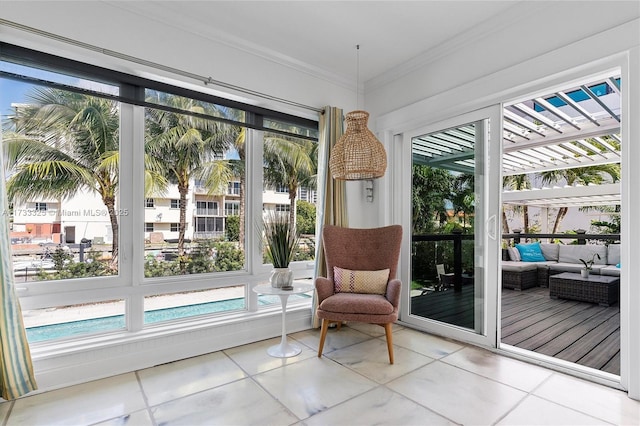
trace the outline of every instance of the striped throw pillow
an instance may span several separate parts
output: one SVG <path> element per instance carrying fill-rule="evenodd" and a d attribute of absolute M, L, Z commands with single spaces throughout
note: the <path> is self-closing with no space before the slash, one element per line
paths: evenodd
<path fill-rule="evenodd" d="M 378 270 L 374 271 L 354 271 L 337 267 L 334 266 L 334 278 L 335 292 L 364 293 L 385 295 L 389 275 L 389 269 Z"/>

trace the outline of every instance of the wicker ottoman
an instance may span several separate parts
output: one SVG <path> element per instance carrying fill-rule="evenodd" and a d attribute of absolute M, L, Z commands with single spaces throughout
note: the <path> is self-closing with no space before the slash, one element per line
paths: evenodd
<path fill-rule="evenodd" d="M 591 274 L 588 278 L 582 278 L 581 274 L 565 272 L 557 275 L 550 276 L 549 281 L 550 298 L 560 298 L 588 302 L 600 304 L 602 306 L 608 306 L 619 301 L 619 286 L 620 282 L 619 277 L 611 276 L 595 275 Z"/>
<path fill-rule="evenodd" d="M 503 262 L 502 267 L 502 288 L 517 290 L 519 291 L 538 286 L 538 268 L 534 263 L 518 262 L 509 262 L 512 263 L 517 263 L 517 265 L 506 263 L 508 262 Z"/>

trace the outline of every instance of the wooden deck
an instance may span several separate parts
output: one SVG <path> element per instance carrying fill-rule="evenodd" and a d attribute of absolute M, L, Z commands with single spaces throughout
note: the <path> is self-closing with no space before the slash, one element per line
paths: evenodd
<path fill-rule="evenodd" d="M 502 294 L 502 342 L 509 345 L 554 357 L 617 375 L 620 375 L 620 322 L 619 303 L 609 307 L 603 307 L 596 304 L 549 298 L 549 289 L 537 287 L 522 291 L 503 289 Z M 425 317 L 473 329 L 473 286 L 464 286 L 462 294 L 451 291 L 438 292 L 412 298 L 412 313 Z"/>
<path fill-rule="evenodd" d="M 502 342 L 520 348 L 529 350 L 618 375 L 620 374 L 620 322 L 619 303 L 609 307 L 603 307 L 596 304 L 549 298 L 549 289 L 540 287 L 522 291 L 502 290 Z"/>
<path fill-rule="evenodd" d="M 435 292 L 411 298 L 411 313 L 427 318 L 470 329 L 474 329 L 474 290 L 473 285 L 467 285 L 462 287 L 462 292 L 456 294 L 451 288 L 445 291 Z"/>

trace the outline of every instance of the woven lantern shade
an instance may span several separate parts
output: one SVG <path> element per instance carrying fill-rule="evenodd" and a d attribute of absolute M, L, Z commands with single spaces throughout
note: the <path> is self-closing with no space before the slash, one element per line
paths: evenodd
<path fill-rule="evenodd" d="M 331 173 L 334 179 L 343 180 L 365 180 L 378 178 L 383 176 L 386 170 L 387 164 L 386 152 L 382 144 L 367 127 L 367 123 L 369 115 L 366 111 L 353 111 L 346 114 L 347 129 L 338 141 L 331 153 L 329 165 Z"/>

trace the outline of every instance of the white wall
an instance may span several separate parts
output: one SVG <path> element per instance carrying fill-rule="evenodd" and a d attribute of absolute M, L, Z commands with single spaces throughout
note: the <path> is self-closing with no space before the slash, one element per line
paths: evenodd
<path fill-rule="evenodd" d="M 640 4 L 636 1 L 615 2 L 609 1 L 557 1 L 525 2 L 513 8 L 508 9 L 500 22 L 488 21 L 480 24 L 470 32 L 461 35 L 422 57 L 420 62 L 409 64 L 386 75 L 366 82 L 365 87 L 366 96 L 365 105 L 372 117 L 372 122 L 382 115 L 396 111 L 404 107 L 438 95 L 437 104 L 441 108 L 451 108 L 466 101 L 492 95 L 507 89 L 511 89 L 556 72 L 627 49 L 629 45 L 637 44 L 638 33 L 627 32 L 612 44 L 604 33 L 615 27 L 638 19 L 640 15 Z M 561 58 L 545 62 L 533 60 L 565 47 Z M 492 75 L 502 75 L 503 79 L 480 87 L 474 82 Z M 606 37 L 597 37 L 584 44 L 584 39 L 599 34 Z M 456 97 L 449 96 L 455 90 Z"/>
<path fill-rule="evenodd" d="M 440 51 L 438 59 L 412 70 L 397 80 L 371 82 L 366 92 L 366 109 L 372 113 L 376 133 L 382 136 L 392 160 L 391 167 L 400 163 L 399 155 L 407 155 L 408 149 L 399 149 L 392 141 L 402 139 L 394 136 L 488 106 L 519 99 L 591 75 L 615 69 L 621 69 L 623 85 L 623 152 L 622 207 L 624 240 L 622 250 L 622 263 L 628 266 L 621 273 L 621 313 L 622 341 L 621 384 L 632 398 L 640 399 L 640 369 L 636 362 L 640 357 L 640 315 L 636 307 L 640 304 L 640 289 L 630 278 L 640 275 L 640 264 L 629 260 L 640 258 L 640 248 L 634 242 L 640 238 L 640 223 L 634 219 L 640 216 L 640 203 L 630 188 L 637 188 L 640 177 L 636 164 L 640 161 L 640 149 L 636 142 L 640 137 L 640 123 L 632 118 L 640 116 L 640 91 L 638 80 L 640 73 L 640 2 L 630 2 L 614 5 L 609 2 L 587 2 L 573 3 L 573 8 L 555 1 L 538 8 L 528 3 L 522 6 L 529 12 L 517 18 L 510 33 L 489 33 L 485 36 L 467 40 L 448 55 Z M 389 223 L 392 218 L 405 217 L 397 214 L 397 187 L 392 186 L 393 172 L 388 171 L 382 182 L 383 193 L 377 199 L 379 209 L 350 205 L 350 220 L 376 211 L 378 224 Z M 399 200 L 404 207 L 406 200 Z"/>
<path fill-rule="evenodd" d="M 351 107 L 356 94 L 323 78 L 298 71 L 282 64 L 209 39 L 187 27 L 180 28 L 155 22 L 145 17 L 143 13 L 138 14 L 118 6 L 116 1 L 110 4 L 95 1 L 79 2 L 20 2 L 14 1 L 9 5 L 3 4 L 1 17 L 7 20 L 114 51 L 217 80 L 317 108 L 332 105 Z M 93 64 L 147 77 L 162 75 L 159 71 L 80 49 L 75 49 L 61 43 L 43 43 L 41 37 L 27 36 L 23 32 L 0 26 L 0 39 L 7 42 L 64 56 Z M 251 99 L 238 93 L 241 101 L 280 111 L 317 119 L 317 113 L 257 98 Z M 201 90 L 205 87 L 200 81 L 189 81 Z M 184 78 L 182 82 L 171 81 L 184 87 Z M 138 7 L 144 8 L 141 1 Z"/>
<path fill-rule="evenodd" d="M 384 75 L 365 82 L 365 108 L 371 115 L 369 126 L 385 143 L 389 156 L 392 135 L 403 131 L 506 100 L 515 90 L 530 83 L 628 49 L 638 45 L 638 18 L 640 14 L 640 3 L 632 1 L 525 2 L 504 12 L 501 22 L 487 21 L 432 51 Z M 354 226 L 378 226 L 390 223 L 390 215 L 383 211 L 390 208 L 390 179 L 388 174 L 375 185 L 386 190 L 375 196 L 382 209 L 372 209 L 365 203 L 357 183 L 348 183 L 349 205 L 349 223 Z"/>
<path fill-rule="evenodd" d="M 638 2 L 626 2 L 614 5 L 610 2 L 522 2 L 522 9 L 510 10 L 506 27 L 483 25 L 443 47 L 426 59 L 422 58 L 400 69 L 365 84 L 365 108 L 372 114 L 369 125 L 386 145 L 389 158 L 389 168 L 385 177 L 376 181 L 374 204 L 366 203 L 361 182 L 350 182 L 347 187 L 350 226 L 367 227 L 391 223 L 393 202 L 398 203 L 389 171 L 400 161 L 399 152 L 393 141 L 396 134 L 494 103 L 508 100 L 524 90 L 543 89 L 597 68 L 593 64 L 610 55 L 629 55 L 631 67 L 625 75 L 637 77 L 640 73 Z M 13 2 L 2 6 L 2 18 L 125 54 L 134 56 L 311 106 L 336 105 L 348 111 L 353 107 L 354 94 L 337 84 L 213 41 L 185 29 L 155 23 L 138 14 L 119 8 L 116 3 L 90 2 Z M 56 42 L 50 41 L 6 27 L 0 27 L 0 40 L 147 77 L 161 72 Z M 84 380 L 93 370 L 91 365 L 84 366 L 86 371 L 73 377 L 59 377 L 75 368 L 71 358 L 63 360 L 69 365 L 60 366 L 53 360 L 39 360 L 35 362 L 45 369 L 50 365 L 50 378 L 42 381 L 44 387 Z M 315 118 L 315 113 L 260 99 L 247 99 L 244 95 L 243 101 L 281 111 Z M 632 86 L 635 100 L 627 103 L 629 116 L 639 117 L 638 86 Z M 244 331 L 242 341 L 249 341 L 256 336 L 244 324 L 226 324 L 227 329 Z M 640 246 L 624 252 L 622 262 L 631 266 L 630 258 L 640 258 Z M 629 240 L 640 240 L 640 225 L 629 224 Z M 640 205 L 625 208 L 624 214 L 627 218 L 640 216 Z M 291 330 L 301 329 L 309 321 L 307 312 L 299 312 L 300 320 Z M 637 368 L 631 373 L 636 375 L 633 395 L 640 395 L 640 375 Z M 137 358 L 132 354 L 113 367 L 113 371 L 122 370 L 125 363 Z M 277 321 L 273 320 L 264 336 L 277 334 Z M 640 288 L 629 297 L 635 306 L 640 305 Z M 640 156 L 639 149 L 631 148 L 625 162 Z M 637 122 L 628 128 L 636 139 L 640 130 Z M 631 342 L 636 359 L 640 358 L 640 344 Z M 180 85 L 202 87 L 201 83 L 182 81 Z M 640 276 L 640 265 L 636 265 L 630 276 Z M 640 324 L 638 314 L 632 314 L 631 324 Z M 192 355 L 206 350 L 193 346 Z M 183 340 L 195 336 L 180 334 Z M 114 344 L 114 352 L 123 348 Z"/>

